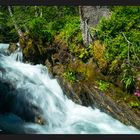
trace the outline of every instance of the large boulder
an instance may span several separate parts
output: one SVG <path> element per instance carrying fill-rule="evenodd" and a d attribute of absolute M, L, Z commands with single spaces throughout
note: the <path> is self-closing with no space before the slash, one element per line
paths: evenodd
<path fill-rule="evenodd" d="M 17 50 L 19 46 L 15 43 L 10 43 L 8 48 L 8 52 L 9 54 L 13 53 Z"/>

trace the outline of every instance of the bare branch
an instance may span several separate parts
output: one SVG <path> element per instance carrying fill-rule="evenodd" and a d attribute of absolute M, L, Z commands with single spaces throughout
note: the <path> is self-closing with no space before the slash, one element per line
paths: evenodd
<path fill-rule="evenodd" d="M 128 40 L 123 32 L 121 32 L 123 36 L 128 44 L 128 55 L 127 53 L 128 57 L 128 64 L 132 67 L 137 69 L 140 70 L 140 67 L 134 66 L 134 65 L 130 63 L 130 44 L 131 46 L 132 44 L 133 48 L 134 53 L 138 60 L 139 60 L 139 59 L 136 54 L 134 49 L 133 43 L 132 43 Z"/>

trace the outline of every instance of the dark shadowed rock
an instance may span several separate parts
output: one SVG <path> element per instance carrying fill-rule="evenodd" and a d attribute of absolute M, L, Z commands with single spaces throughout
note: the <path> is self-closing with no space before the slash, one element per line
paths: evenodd
<path fill-rule="evenodd" d="M 31 101 L 26 99 L 28 98 L 25 98 L 24 94 L 20 94 L 21 93 L 29 92 L 24 89 L 16 89 L 14 85 L 9 81 L 3 80 L 5 79 L 0 78 L 0 114 L 11 113 L 12 113 L 18 116 L 24 120 L 24 121 L 28 122 L 32 122 L 40 124 L 44 124 L 45 123 L 45 119 L 42 118 L 43 113 L 42 109 L 30 102 Z M 19 94 L 22 96 L 16 96 L 19 95 Z"/>

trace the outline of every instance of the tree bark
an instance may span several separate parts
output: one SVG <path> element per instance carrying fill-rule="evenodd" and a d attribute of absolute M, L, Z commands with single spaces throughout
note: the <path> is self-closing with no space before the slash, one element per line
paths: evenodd
<path fill-rule="evenodd" d="M 107 6 L 80 6 L 79 9 L 80 18 L 81 24 L 81 28 L 83 40 L 86 47 L 88 47 L 93 41 L 92 37 L 90 33 L 90 29 L 91 27 L 95 27 L 99 22 L 103 16 L 106 17 L 110 16 L 109 15 L 109 10 Z"/>

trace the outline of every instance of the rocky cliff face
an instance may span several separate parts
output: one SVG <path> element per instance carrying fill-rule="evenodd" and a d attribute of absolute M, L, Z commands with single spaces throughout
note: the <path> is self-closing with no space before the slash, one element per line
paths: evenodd
<path fill-rule="evenodd" d="M 107 6 L 80 6 L 79 8 L 81 23 L 82 36 L 83 36 L 84 43 L 87 47 L 92 41 L 93 43 L 93 39 L 91 35 L 90 34 L 90 29 L 91 27 L 95 27 L 101 19 L 103 17 L 108 17 L 109 15 L 109 10 Z"/>

